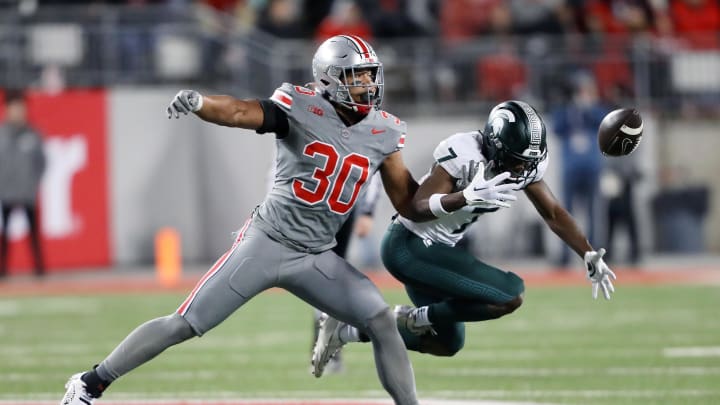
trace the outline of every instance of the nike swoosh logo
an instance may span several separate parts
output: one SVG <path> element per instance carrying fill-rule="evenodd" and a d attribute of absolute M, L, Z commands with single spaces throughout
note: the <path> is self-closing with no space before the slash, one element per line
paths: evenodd
<path fill-rule="evenodd" d="M 372 128 L 371 131 L 372 135 L 377 135 L 386 132 L 386 130 L 384 130 Z"/>

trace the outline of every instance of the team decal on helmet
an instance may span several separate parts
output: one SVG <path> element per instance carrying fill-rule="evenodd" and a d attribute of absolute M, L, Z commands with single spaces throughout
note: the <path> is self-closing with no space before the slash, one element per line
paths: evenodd
<path fill-rule="evenodd" d="M 526 103 L 521 101 L 517 101 L 517 104 L 522 108 L 526 115 L 529 124 L 530 140 L 530 151 L 540 154 L 540 144 L 542 139 L 543 125 L 539 116 L 536 112 L 531 106 Z"/>
<path fill-rule="evenodd" d="M 509 122 L 515 122 L 515 117 L 513 113 L 509 110 L 500 108 L 502 109 L 493 110 L 491 113 L 491 120 L 491 124 L 493 128 L 493 132 L 498 133 L 502 130 L 506 119 Z"/>
<path fill-rule="evenodd" d="M 353 35 L 339 35 L 345 38 L 352 42 L 356 47 L 357 51 L 359 51 L 361 55 L 364 59 L 365 63 L 375 63 L 377 58 L 372 47 L 368 44 L 361 38 L 357 36 Z"/>

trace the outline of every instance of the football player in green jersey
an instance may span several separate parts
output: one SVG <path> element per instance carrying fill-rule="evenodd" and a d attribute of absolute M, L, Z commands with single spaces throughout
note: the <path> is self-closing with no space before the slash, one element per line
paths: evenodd
<path fill-rule="evenodd" d="M 464 322 L 482 321 L 499 318 L 516 310 L 523 303 L 524 283 L 518 275 L 492 266 L 476 258 L 466 251 L 455 246 L 478 216 L 510 207 L 507 194 L 499 202 L 489 198 L 484 202 L 463 206 L 461 200 L 469 200 L 468 195 L 480 188 L 488 190 L 512 184 L 515 191 L 523 190 L 549 228 L 584 260 L 594 299 L 600 289 L 607 300 L 614 289 L 612 281 L 616 276 L 603 261 L 604 249 L 595 250 L 572 218 L 556 199 L 543 178 L 549 162 L 545 126 L 542 119 L 533 107 L 522 101 L 507 101 L 496 106 L 491 112 L 484 130 L 455 134 L 442 141 L 434 151 L 434 163 L 414 197 L 414 203 L 419 207 L 428 207 L 436 218 L 424 223 L 397 215 L 389 227 L 382 242 L 382 259 L 388 270 L 405 285 L 406 291 L 415 306 L 396 306 L 395 311 L 398 327 L 408 349 L 440 356 L 452 356 L 464 346 Z M 348 342 L 367 341 L 367 337 L 353 327 L 325 315 L 314 351 L 325 359 Z"/>

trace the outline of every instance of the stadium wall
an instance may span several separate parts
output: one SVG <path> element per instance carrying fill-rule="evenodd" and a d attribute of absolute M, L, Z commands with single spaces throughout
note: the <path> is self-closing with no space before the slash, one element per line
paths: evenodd
<path fill-rule="evenodd" d="M 267 175 L 274 158 L 274 141 L 271 135 L 257 135 L 252 132 L 205 124 L 196 119 L 167 120 L 164 109 L 177 90 L 173 88 L 140 89 L 118 88 L 113 90 L 110 99 L 110 126 L 113 242 L 116 264 L 148 263 L 152 261 L 152 238 L 157 229 L 164 226 L 174 226 L 181 232 L 184 259 L 189 262 L 203 262 L 211 260 L 223 252 L 231 242 L 231 233 L 241 226 L 256 204 L 262 200 L 267 186 Z M 475 117 L 401 117 L 407 121 L 409 131 L 404 156 L 406 163 L 416 177 L 422 176 L 428 168 L 430 154 L 437 143 L 450 134 L 476 128 L 481 120 Z M 486 217 L 476 232 L 494 232 L 492 255 L 523 252 L 523 241 L 518 241 L 511 230 L 540 221 L 529 203 L 523 202 L 511 212 Z M 656 145 L 652 136 L 646 136 L 639 151 L 646 173 L 654 172 Z M 387 199 L 382 199 L 378 208 L 373 237 L 378 241 L 393 211 Z M 560 158 L 557 142 L 550 139 L 550 152 L 553 158 L 547 180 L 559 195 L 558 174 Z M 646 204 L 655 187 L 654 179 L 649 175 L 640 190 L 639 204 Z M 559 242 L 551 235 L 545 235 L 546 245 L 552 252 L 559 250 Z M 642 227 L 651 233 L 647 210 L 640 210 Z M 646 116 L 647 133 L 653 133 L 654 120 Z M 643 241 L 648 249 L 650 241 Z"/>
<path fill-rule="evenodd" d="M 210 125 L 190 117 L 168 120 L 164 109 L 178 88 L 119 87 L 105 91 L 69 92 L 36 101 L 43 111 L 60 111 L 56 114 L 34 115 L 51 143 L 83 135 L 87 139 L 86 164 L 69 183 L 73 209 L 63 221 L 80 229 L 85 225 L 97 223 L 100 227 L 87 236 L 92 243 L 78 239 L 78 232 L 68 237 L 74 244 L 64 246 L 55 235 L 44 235 L 48 246 L 63 246 L 47 263 L 54 270 L 111 265 L 132 265 L 153 263 L 153 235 L 164 226 L 175 227 L 181 233 L 183 259 L 188 263 L 208 263 L 229 246 L 232 232 L 240 226 L 263 197 L 267 188 L 267 173 L 273 163 L 274 143 L 271 135 L 260 136 L 252 132 Z M 686 121 L 658 124 L 650 112 L 644 112 L 646 127 L 644 140 L 636 155 L 646 175 L 638 191 L 638 206 L 645 250 L 652 248 L 653 230 L 649 205 L 659 186 L 655 175 L 660 167 L 685 167 L 686 177 L 679 182 L 706 185 L 711 191 L 720 189 L 720 162 L 712 154 L 720 145 L 714 122 Z M 428 168 L 430 154 L 437 142 L 452 133 L 474 129 L 483 121 L 476 117 L 425 117 L 405 117 L 409 130 L 404 157 L 413 174 L 419 178 Z M 529 229 L 540 221 L 533 208 L 522 198 L 513 210 L 485 217 L 475 229 L 476 234 L 493 233 L 493 238 L 483 243 L 484 253 L 498 256 L 531 252 L 527 242 L 516 237 L 518 229 Z M 720 221 L 717 204 L 712 199 L 704 231 L 707 249 L 712 252 L 720 252 Z M 552 162 L 546 179 L 559 196 L 561 192 L 558 179 L 560 160 L 558 145 L 551 136 L 549 144 Z M 386 199 L 381 199 L 373 238 L 378 241 L 393 210 Z M 20 224 L 13 232 L 13 242 L 25 249 L 26 229 Z M 555 237 L 544 232 L 545 247 L 554 255 L 560 245 Z M 77 246 L 80 253 L 71 260 L 68 246 Z M 54 194 L 45 191 L 43 199 L 57 202 Z M 45 179 L 57 177 L 56 169 L 50 167 Z M 42 203 L 43 217 L 49 217 L 48 204 Z M 29 268 L 29 260 L 23 259 L 14 263 Z M 55 109 L 54 104 L 65 105 L 67 109 Z M 87 207 L 88 214 L 74 207 Z M 73 155 L 60 154 L 66 161 Z"/>

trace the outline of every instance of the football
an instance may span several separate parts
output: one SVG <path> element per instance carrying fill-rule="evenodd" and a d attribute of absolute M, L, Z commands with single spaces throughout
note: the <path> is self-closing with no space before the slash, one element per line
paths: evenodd
<path fill-rule="evenodd" d="M 623 156 L 628 155 L 634 151 L 638 146 L 641 140 L 643 132 L 643 122 L 642 118 L 637 110 L 633 108 L 621 108 L 610 112 L 603 118 L 598 129 L 598 140 L 599 148 L 604 156 Z"/>

